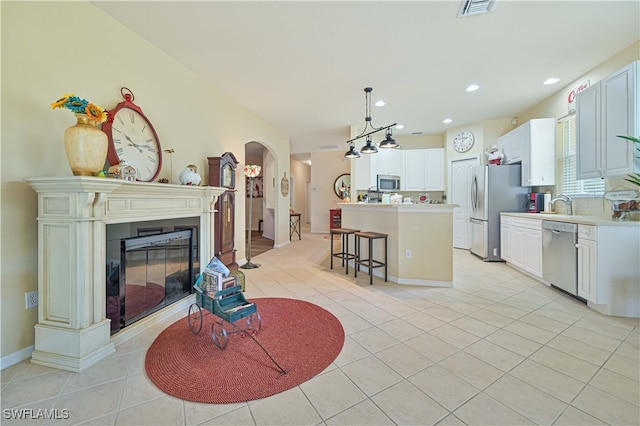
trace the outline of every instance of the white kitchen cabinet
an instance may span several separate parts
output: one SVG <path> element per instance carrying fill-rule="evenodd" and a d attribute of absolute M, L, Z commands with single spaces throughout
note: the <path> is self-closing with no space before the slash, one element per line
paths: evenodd
<path fill-rule="evenodd" d="M 544 186 L 555 185 L 555 150 L 556 120 L 552 118 L 541 118 L 531 120 L 506 134 L 498 138 L 498 147 L 504 152 L 506 164 L 521 163 L 522 167 L 521 186 Z"/>
<path fill-rule="evenodd" d="M 578 94 L 576 98 L 577 162 L 577 179 L 584 179 L 603 177 L 619 177 L 640 170 L 639 162 L 635 157 L 635 148 L 632 142 L 621 139 L 616 135 L 640 135 L 640 123 L 637 115 L 640 108 L 640 78 L 638 70 L 639 62 L 636 61 L 610 75 Z"/>
<path fill-rule="evenodd" d="M 427 149 L 425 161 L 426 174 L 425 179 L 426 177 L 425 189 L 428 191 L 445 191 L 445 148 L 439 148 L 437 149 Z"/>
<path fill-rule="evenodd" d="M 577 273 L 578 285 L 578 295 L 586 300 L 596 303 L 598 302 L 596 280 L 597 272 L 596 267 L 597 263 L 596 252 L 597 254 L 596 229 L 594 226 L 582 225 L 578 225 L 577 261 L 578 263 Z"/>
<path fill-rule="evenodd" d="M 500 150 L 504 153 L 504 158 L 503 162 L 506 164 L 511 164 L 520 163 L 522 160 L 523 142 L 524 144 L 523 136 L 524 130 L 521 126 L 499 137 L 497 143 Z"/>
<path fill-rule="evenodd" d="M 511 233 L 512 218 L 507 216 L 501 216 L 500 240 L 501 248 L 501 258 L 507 262 L 511 262 L 511 247 L 510 243 Z"/>
<path fill-rule="evenodd" d="M 412 149 L 403 151 L 404 159 L 403 158 L 404 163 L 403 172 L 401 176 L 401 189 L 404 191 L 418 191 L 425 190 L 426 186 L 426 149 Z"/>
<path fill-rule="evenodd" d="M 555 185 L 555 176 L 556 122 L 556 118 L 544 118 L 530 120 L 522 126 L 523 130 L 522 159 L 522 186 L 542 186 Z"/>
<path fill-rule="evenodd" d="M 403 150 L 403 162 L 404 166 L 401 173 L 401 187 L 403 191 L 444 191 L 444 171 L 445 167 L 444 160 L 445 153 L 443 148 L 435 149 L 419 149 Z"/>
<path fill-rule="evenodd" d="M 542 241 L 541 220 L 536 219 L 510 218 L 505 221 L 501 221 L 501 257 L 518 268 L 538 278 L 542 278 Z"/>
<path fill-rule="evenodd" d="M 376 176 L 378 172 L 378 154 L 361 154 L 359 158 L 353 159 L 352 173 L 355 177 L 354 182 L 356 190 L 365 191 L 377 186 Z"/>
<path fill-rule="evenodd" d="M 388 175 L 401 176 L 403 165 L 403 151 L 399 149 L 389 148 L 384 148 L 386 149 L 379 148 L 377 154 L 371 154 L 377 157 L 377 174 Z"/>
<path fill-rule="evenodd" d="M 640 226 L 594 226 L 578 224 L 578 295 L 588 301 L 590 306 L 604 314 L 609 315 L 632 317 L 640 316 L 640 256 Z"/>

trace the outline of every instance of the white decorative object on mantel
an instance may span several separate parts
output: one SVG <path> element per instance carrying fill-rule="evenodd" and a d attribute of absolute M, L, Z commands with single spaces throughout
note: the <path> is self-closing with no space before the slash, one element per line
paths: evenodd
<path fill-rule="evenodd" d="M 173 185 L 76 176 L 25 179 L 38 194 L 38 288 L 40 299 L 38 310 L 38 322 L 35 328 L 35 349 L 32 355 L 32 363 L 77 372 L 82 371 L 115 351 L 113 340 L 122 332 L 110 337 L 110 322 L 106 317 L 106 225 L 111 224 L 194 217 L 199 217 L 200 243 L 200 264 L 206 264 L 213 255 L 214 203 L 225 188 Z"/>

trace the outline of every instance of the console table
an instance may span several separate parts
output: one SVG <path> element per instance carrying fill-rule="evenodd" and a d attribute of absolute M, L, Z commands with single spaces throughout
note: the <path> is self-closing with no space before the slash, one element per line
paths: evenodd
<path fill-rule="evenodd" d="M 300 241 L 301 239 L 301 231 L 300 227 L 301 213 L 290 213 L 290 239 L 291 241 L 293 235 L 297 233 Z"/>
<path fill-rule="evenodd" d="M 106 225 L 111 224 L 194 217 L 199 217 L 199 253 L 201 265 L 206 265 L 213 255 L 214 225 L 214 204 L 225 188 L 190 186 L 126 181 L 107 178 L 73 176 L 69 177 L 35 178 L 25 180 L 38 194 L 38 289 L 39 293 L 38 322 L 35 328 L 35 349 L 32 355 L 32 363 L 77 372 L 82 371 L 115 351 L 110 332 L 110 320 L 106 319 Z"/>

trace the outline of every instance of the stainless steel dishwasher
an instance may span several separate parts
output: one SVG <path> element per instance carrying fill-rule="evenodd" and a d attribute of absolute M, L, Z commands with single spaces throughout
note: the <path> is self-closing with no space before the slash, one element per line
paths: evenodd
<path fill-rule="evenodd" d="M 543 279 L 552 285 L 562 290 L 579 299 L 577 292 L 577 250 L 576 246 L 577 242 L 577 224 L 544 220 L 542 223 L 542 257 Z"/>

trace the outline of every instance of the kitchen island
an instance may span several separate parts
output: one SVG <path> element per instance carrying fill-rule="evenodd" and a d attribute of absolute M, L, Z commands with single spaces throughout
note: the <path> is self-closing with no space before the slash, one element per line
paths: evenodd
<path fill-rule="evenodd" d="M 388 234 L 388 276 L 390 281 L 402 284 L 448 287 L 453 287 L 453 211 L 457 204 L 396 204 L 340 203 L 339 206 L 342 210 L 342 227 Z M 374 244 L 374 259 L 383 260 L 383 250 L 381 244 Z M 376 276 L 383 276 L 382 267 L 374 270 Z M 367 248 L 365 243 L 361 251 L 364 256 Z"/>

